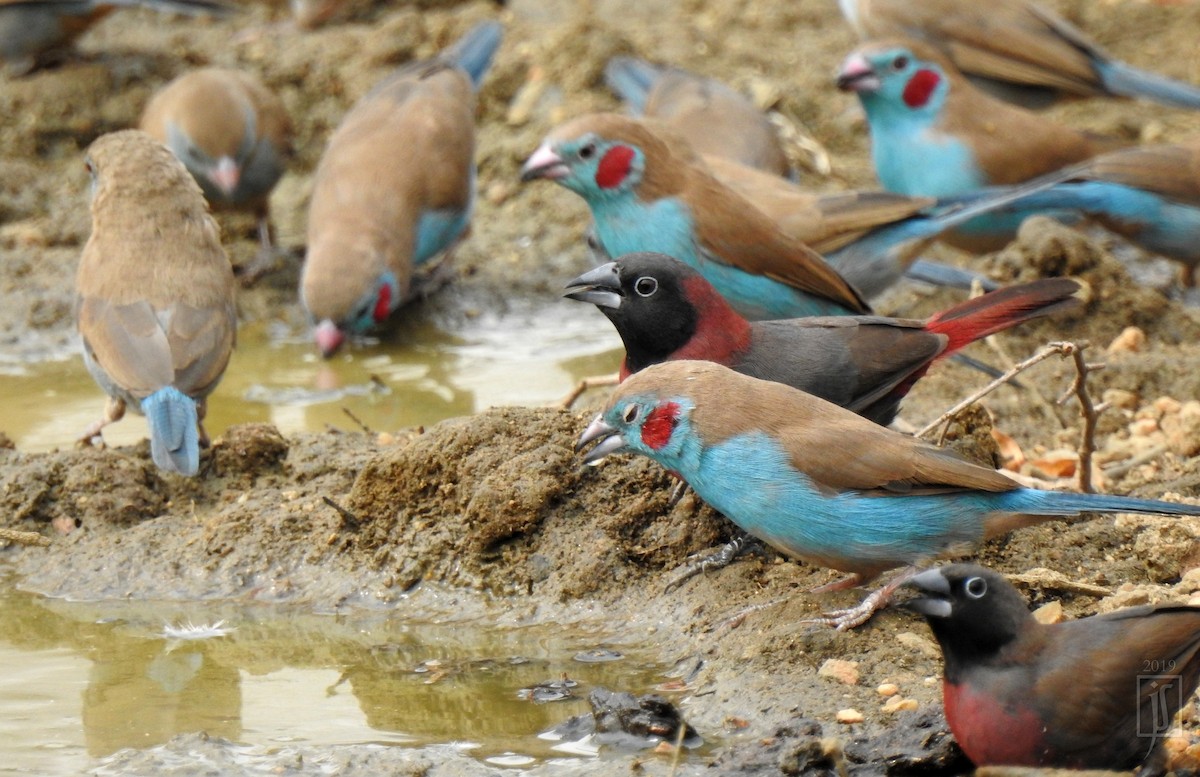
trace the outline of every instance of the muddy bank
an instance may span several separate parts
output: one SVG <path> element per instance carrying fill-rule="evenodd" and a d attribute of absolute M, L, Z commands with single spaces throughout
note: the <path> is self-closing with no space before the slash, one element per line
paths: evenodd
<path fill-rule="evenodd" d="M 838 742 L 853 773 L 916 772 L 913 760 L 931 759 L 925 774 L 961 772 L 938 716 L 940 660 L 922 622 L 903 611 L 888 611 L 855 633 L 837 634 L 799 621 L 858 600 L 858 590 L 816 597 L 805 591 L 835 578 L 832 572 L 761 554 L 665 593 L 665 585 L 685 557 L 729 538 L 730 526 L 690 496 L 671 509 L 668 478 L 649 462 L 621 457 L 585 470 L 571 448 L 600 397 L 581 410 L 504 409 L 415 430 L 283 436 L 261 424 L 235 427 L 217 441 L 203 478 L 165 478 L 150 463 L 148 447 L 32 454 L 0 447 L 0 526 L 43 532 L 51 546 L 1 552 L 27 588 L 59 597 L 213 599 L 295 602 L 325 613 L 368 606 L 485 616 L 505 623 L 596 621 L 655 636 L 665 660 L 685 666 L 684 715 L 718 745 L 678 773 L 824 774 L 838 758 L 821 741 Z M 426 308 L 446 318 L 504 311 L 508 297 L 543 303 L 587 265 L 579 241 L 586 211 L 577 199 L 552 185 L 518 186 L 519 165 L 556 121 L 582 111 L 616 107 L 597 80 L 608 55 L 631 51 L 684 65 L 757 90 L 784 118 L 828 150 L 834 167 L 827 177 L 806 169 L 805 180 L 825 189 L 869 185 L 865 136 L 852 98 L 831 90 L 831 73 L 853 40 L 832 3 L 651 2 L 539 3 L 528 0 L 499 13 L 491 3 L 421 4 L 352 3 L 334 25 L 306 34 L 275 25 L 279 13 L 254 4 L 236 21 L 198 22 L 124 11 L 85 36 L 76 62 L 2 84 L 0 112 L 19 120 L 0 124 L 0 354 L 6 362 L 55 357 L 72 351 L 71 278 L 89 228 L 81 150 L 101 133 L 132 125 L 152 91 L 188 67 L 215 64 L 253 69 L 281 94 L 297 124 L 297 158 L 272 199 L 275 224 L 294 260 L 239 297 L 243 321 L 268 321 L 295 336 L 305 331 L 295 294 L 311 175 L 326 139 L 352 101 L 396 64 L 434 52 L 479 19 L 502 13 L 509 34 L 480 96 L 480 199 L 470 237 L 457 254 L 458 279 Z M 1096 237 L 1033 222 L 1015 247 L 975 264 L 1002 281 L 1071 273 L 1090 284 L 1085 308 L 973 347 L 972 355 L 1006 367 L 1053 339 L 1087 339 L 1106 368 L 1091 377 L 1092 394 L 1113 404 L 1101 417 L 1097 446 L 1106 490 L 1147 496 L 1200 494 L 1197 411 L 1186 403 L 1200 396 L 1200 325 L 1195 314 L 1134 283 Z M 1024 530 L 982 549 L 976 558 L 1022 580 L 1034 603 L 1061 602 L 1070 617 L 1144 601 L 1196 597 L 1199 524 L 1187 520 L 1103 517 Z M 1051 477 L 1079 443 L 1078 409 L 1054 403 L 1075 374 L 1071 362 L 1052 359 L 984 400 L 985 411 L 951 427 L 946 441 L 998 466 L 1013 449 L 995 444 L 992 426 L 1017 445 L 1024 475 Z M 246 767 L 465 775 L 499 772 L 458 753 L 367 748 L 303 748 L 267 755 L 188 735 L 151 751 L 117 754 L 103 768 L 112 773 L 196 773 L 197 751 L 222 770 Z M 1200 80 L 1200 6 L 1079 2 L 1059 6 L 1121 58 L 1179 77 Z M 1094 102 L 1066 106 L 1055 115 L 1078 126 L 1131 138 L 1177 139 L 1194 131 L 1194 115 L 1153 106 Z M 901 416 L 919 428 L 985 379 L 950 363 L 934 370 L 912 393 Z M 886 312 L 923 316 L 957 299 L 912 288 L 890 300 Z M 237 264 L 251 259 L 256 247 L 251 221 L 222 214 L 228 250 Z M 828 659 L 858 662 L 854 685 L 818 673 Z M 541 80 L 526 117 L 509 112 L 518 93 Z M 884 682 L 913 703 L 885 712 Z M 640 768 L 668 774 L 667 757 L 653 757 Z M 862 723 L 838 724 L 838 711 L 861 711 Z M 1112 592 L 1103 598 L 1081 593 L 1080 582 Z M 622 772 L 641 758 L 625 755 L 614 760 Z M 613 761 L 580 768 L 612 774 Z M 1145 340 L 1119 339 L 1132 325 Z"/>

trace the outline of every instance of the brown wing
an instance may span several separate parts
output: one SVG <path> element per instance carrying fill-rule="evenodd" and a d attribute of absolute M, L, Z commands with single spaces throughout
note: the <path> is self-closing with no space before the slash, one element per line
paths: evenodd
<path fill-rule="evenodd" d="M 920 39 L 938 48 L 964 73 L 993 79 L 1054 88 L 1084 96 L 1104 93 L 1090 60 L 1090 55 L 1100 53 L 1099 47 L 1081 32 L 1057 16 L 1021 0 L 1000 0 L 984 3 L 960 0 L 925 0 L 921 2 L 906 0 L 873 0 L 862 24 L 870 37 L 905 36 Z"/>
<path fill-rule="evenodd" d="M 671 370 L 681 374 L 676 391 L 685 391 L 694 398 L 693 422 L 706 440 L 713 442 L 758 429 L 781 441 L 796 469 L 810 476 L 817 485 L 831 489 L 908 493 L 917 490 L 928 492 L 973 489 L 998 492 L 1016 489 L 1019 484 L 999 472 L 971 463 L 948 451 L 882 427 L 832 403 L 781 384 L 743 376 L 721 366 L 702 363 L 673 362 L 690 366 Z M 662 365 L 655 379 L 663 381 Z M 847 439 L 855 440 L 853 447 L 847 446 Z"/>
<path fill-rule="evenodd" d="M 857 291 L 813 249 L 785 233 L 774 221 L 744 198 L 721 183 L 701 166 L 691 166 L 681 197 L 696 216 L 696 231 L 701 245 L 719 260 L 751 273 L 766 276 L 818 297 L 833 301 L 852 312 L 865 313 L 871 309 Z"/>
<path fill-rule="evenodd" d="M 1200 203 L 1200 141 L 1179 144 L 1133 147 L 1101 155 L 1090 160 L 1079 166 L 1076 176 L 1083 179 L 1107 181 L 1147 190 L 1184 202 Z"/>
<path fill-rule="evenodd" d="M 78 326 L 86 347 L 91 351 L 97 363 L 117 385 L 127 390 L 136 397 L 143 398 L 158 389 L 171 384 L 174 377 L 173 360 L 167 336 L 150 304 L 144 301 L 120 305 L 111 304 L 105 300 L 92 297 L 83 297 L 78 300 Z"/>

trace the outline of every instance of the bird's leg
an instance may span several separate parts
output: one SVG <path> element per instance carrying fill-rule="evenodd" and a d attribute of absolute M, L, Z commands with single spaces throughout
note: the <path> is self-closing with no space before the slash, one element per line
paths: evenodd
<path fill-rule="evenodd" d="M 759 544 L 757 539 L 746 533 L 740 533 L 723 546 L 694 556 L 682 566 L 675 576 L 666 584 L 665 593 L 673 590 L 687 580 L 701 573 L 722 568 L 729 565 L 740 554 L 749 547 Z"/>
<path fill-rule="evenodd" d="M 887 606 L 896 590 L 908 580 L 917 574 L 917 567 L 908 567 L 896 575 L 894 579 L 870 594 L 857 606 L 825 613 L 823 617 L 803 620 L 802 623 L 821 624 L 835 627 L 839 632 L 855 628 L 865 623 L 879 610 Z M 831 584 L 837 586 L 847 582 L 844 580 Z M 829 590 L 828 586 L 823 586 L 824 589 Z"/>
<path fill-rule="evenodd" d="M 253 260 L 248 263 L 237 268 L 237 273 L 243 287 L 249 287 L 258 281 L 262 276 L 275 269 L 275 260 L 277 255 L 268 214 L 265 210 L 257 215 L 257 228 L 259 240 L 259 248 Z"/>
<path fill-rule="evenodd" d="M 203 424 L 203 421 L 206 415 L 207 404 L 206 399 L 201 399 L 196 402 L 198 437 L 198 444 L 201 449 L 205 449 L 210 447 L 211 443 L 210 439 Z"/>
<path fill-rule="evenodd" d="M 78 440 L 78 444 L 85 446 L 92 446 L 94 438 L 100 436 L 103 428 L 109 424 L 120 420 L 124 415 L 126 407 L 124 400 L 110 396 L 107 401 L 103 418 L 89 426 Z M 103 441 L 101 436 L 101 445 Z"/>

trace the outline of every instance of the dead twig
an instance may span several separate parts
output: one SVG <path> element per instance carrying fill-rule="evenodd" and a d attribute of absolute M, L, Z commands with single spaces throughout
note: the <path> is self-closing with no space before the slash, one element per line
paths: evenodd
<path fill-rule="evenodd" d="M 375 436 L 376 432 L 373 430 L 354 413 L 348 407 L 341 407 L 343 413 L 353 421 L 364 432 L 369 435 Z"/>
<path fill-rule="evenodd" d="M 0 541 L 26 546 L 37 546 L 44 547 L 51 545 L 51 539 L 39 533 L 6 528 L 0 528 Z"/>
<path fill-rule="evenodd" d="M 1090 493 L 1094 491 L 1092 480 L 1092 460 L 1095 449 L 1095 436 L 1098 416 L 1107 407 L 1107 403 L 1093 404 L 1087 389 L 1086 383 L 1089 372 L 1105 368 L 1103 363 L 1087 363 L 1083 357 L 1083 352 L 1089 345 L 1086 341 L 1076 344 L 1066 343 L 1073 346 L 1069 352 L 1073 359 L 1076 367 L 1076 376 L 1071 386 L 1058 400 L 1059 405 L 1064 404 L 1073 393 L 1080 405 L 1083 427 L 1079 447 L 1078 487 L 1081 492 Z"/>
<path fill-rule="evenodd" d="M 564 410 L 569 410 L 583 393 L 592 388 L 607 386 L 616 386 L 619 382 L 619 376 L 615 374 L 604 375 L 588 377 L 581 380 L 572 391 L 551 406 Z"/>
<path fill-rule="evenodd" d="M 352 528 L 358 528 L 362 523 L 356 515 L 327 496 L 320 497 L 324 503 L 333 509 L 339 514 L 343 521 L 343 525 L 348 525 Z"/>
<path fill-rule="evenodd" d="M 1123 476 L 1136 467 L 1154 460 L 1168 451 L 1169 447 L 1164 443 L 1153 447 L 1124 461 L 1102 469 L 1105 478 L 1117 478 Z"/>
<path fill-rule="evenodd" d="M 915 437 L 923 437 L 942 424 L 947 424 L 959 413 L 1000 386 L 1011 381 L 1014 377 L 1035 365 L 1055 355 L 1066 356 L 1077 347 L 1075 343 L 1067 342 L 1054 342 L 1045 346 L 1032 356 L 1012 367 L 1002 375 L 957 404 L 917 432 Z"/>

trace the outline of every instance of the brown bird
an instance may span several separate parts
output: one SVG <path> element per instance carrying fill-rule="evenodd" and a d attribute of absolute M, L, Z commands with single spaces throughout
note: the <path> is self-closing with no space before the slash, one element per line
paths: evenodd
<path fill-rule="evenodd" d="M 904 606 L 923 614 L 941 646 L 945 661 L 943 693 L 946 719 L 958 743 L 976 766 L 1006 765 L 1066 767 L 1080 769 L 1130 769 L 1146 764 L 1138 774 L 1161 774 L 1165 763 L 1162 742 L 1177 711 L 1200 684 L 1200 608 L 1177 605 L 1140 606 L 1051 625 L 1039 624 L 1014 586 L 994 571 L 972 564 L 954 564 L 922 572 L 905 583 L 924 594 Z"/>
<path fill-rule="evenodd" d="M 475 93 L 500 42 L 503 30 L 497 22 L 485 22 L 473 28 L 458 42 L 434 58 L 400 67 L 354 105 L 331 138 L 317 169 L 309 213 L 308 244 L 301 285 L 302 301 L 316 323 L 315 338 L 322 355 L 331 357 L 349 333 L 360 334 L 380 324 L 413 295 L 413 269 L 447 250 L 460 238 L 469 221 L 475 188 L 474 137 Z"/>
<path fill-rule="evenodd" d="M 1105 96 L 1143 98 L 1179 107 L 1200 108 L 1200 88 L 1134 68 L 1113 58 L 1085 33 L 1041 5 L 1025 0 L 918 0 L 838 0 L 844 15 L 863 40 L 902 36 L 920 40 L 935 47 L 980 86 L 1003 99 L 1029 107 L 1043 107 L 1065 97 Z"/>
<path fill-rule="evenodd" d="M 161 144 L 139 130 L 128 130 L 101 136 L 89 147 L 87 164 L 92 177 L 92 233 L 83 250 L 77 276 L 76 316 L 88 371 L 109 396 L 104 418 L 89 428 L 80 442 L 88 443 L 109 423 L 121 419 L 128 405 L 148 418 L 153 461 L 162 469 L 192 476 L 198 471 L 199 447 L 208 443 L 202 425 L 207 397 L 222 377 L 237 337 L 233 273 L 201 190 L 182 164 Z"/>
<path fill-rule="evenodd" d="M 617 56 L 609 60 L 605 69 L 605 84 L 624 101 L 634 115 L 652 118 L 671 128 L 685 138 L 697 153 L 722 157 L 779 176 L 791 176 L 792 170 L 772 123 L 748 98 L 715 79 L 704 77 L 679 68 L 660 66 L 635 57 Z"/>
<path fill-rule="evenodd" d="M 0 59 L 5 62 L 10 73 L 22 75 L 51 60 L 72 44 L 78 36 L 119 7 L 142 6 L 161 11 L 198 15 L 224 15 L 232 12 L 234 8 L 217 0 L 76 0 L 0 0 Z"/>
<path fill-rule="evenodd" d="M 260 249 L 256 259 L 242 271 L 243 281 L 252 281 L 271 266 L 274 255 L 268 196 L 284 172 L 292 152 L 292 123 L 282 100 L 255 77 L 242 71 L 205 67 L 180 76 L 158 91 L 144 109 L 139 127 L 164 144 L 183 162 L 201 186 L 212 208 L 250 210 L 257 217 Z"/>

